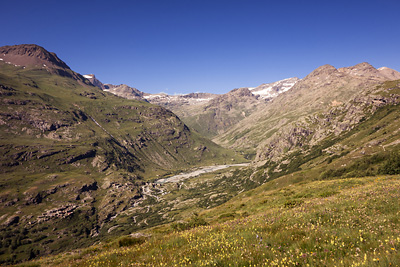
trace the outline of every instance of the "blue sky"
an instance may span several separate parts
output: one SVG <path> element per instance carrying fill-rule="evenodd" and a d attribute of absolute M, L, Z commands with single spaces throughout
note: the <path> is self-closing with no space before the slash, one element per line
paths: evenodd
<path fill-rule="evenodd" d="M 177 93 L 202 92 L 225 93 L 232 89 L 240 87 L 250 87 L 291 77 L 302 78 L 321 65 L 330 64 L 338 68 L 368 62 L 377 67 L 386 66 L 400 71 L 400 0 L 300 1 L 283 0 L 277 1 L 229 0 L 169 0 L 93 1 L 15 0 L 1 2 L 2 29 L 0 35 L 0 46 L 28 43 L 35 43 L 56 54 L 74 70 L 82 74 L 94 73 L 102 82 L 117 84 L 125 83 L 142 91 L 151 93 L 164 92 L 171 94 Z"/>

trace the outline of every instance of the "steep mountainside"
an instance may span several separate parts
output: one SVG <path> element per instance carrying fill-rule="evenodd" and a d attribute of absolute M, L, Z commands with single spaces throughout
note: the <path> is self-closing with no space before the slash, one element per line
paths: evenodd
<path fill-rule="evenodd" d="M 240 121 L 249 116 L 257 110 L 266 105 L 268 101 L 272 100 L 280 94 L 287 91 L 293 87 L 299 80 L 298 78 L 291 78 L 280 81 L 267 84 L 263 84 L 255 88 L 239 88 L 222 95 L 190 94 L 179 97 L 182 98 L 192 99 L 194 100 L 184 102 L 169 98 L 169 96 L 163 98 L 159 98 L 150 96 L 145 96 L 151 103 L 155 103 L 163 106 L 171 110 L 176 114 L 191 128 L 210 139 L 222 134 Z M 197 97 L 201 99 L 193 98 Z"/>
<path fill-rule="evenodd" d="M 74 79 L 78 81 L 82 84 L 89 84 L 87 80 L 81 75 L 71 70 L 66 63 L 59 59 L 55 53 L 49 52 L 42 47 L 34 44 L 25 44 L 23 45 L 6 46 L 0 47 L 0 61 L 9 64 L 19 67 L 31 69 L 31 68 L 40 69 L 44 69 L 50 73 L 59 75 L 65 77 L 69 77 Z"/>
<path fill-rule="evenodd" d="M 86 79 L 66 68 L 63 62 L 52 63 L 53 57 L 33 59 L 38 47 L 26 50 L 26 62 L 39 62 L 39 65 L 28 64 L 24 67 L 0 61 L 0 231 L 1 235 L 0 262 L 11 262 L 91 244 L 117 232 L 113 230 L 120 220 L 130 222 L 123 232 L 159 223 L 164 219 L 155 213 L 153 221 L 146 220 L 146 208 L 138 209 L 134 218 L 121 217 L 121 212 L 138 206 L 143 199 L 141 187 L 147 180 L 168 173 L 198 165 L 208 165 L 226 161 L 235 162 L 235 155 L 190 131 L 178 117 L 164 108 L 141 101 L 127 100 L 102 91 L 95 87 L 83 84 Z M 18 63 L 23 62 L 24 54 L 18 54 Z M 60 72 L 62 66 L 67 74 Z M 43 55 L 54 55 L 45 51 Z M 11 245 L 12 253 L 7 250 Z"/>
<path fill-rule="evenodd" d="M 172 109 L 189 127 L 194 129 L 204 136 L 211 138 L 219 134 L 221 134 L 256 110 L 260 105 L 264 105 L 266 101 L 257 96 L 256 96 L 247 88 L 239 88 L 218 96 L 201 105 L 196 106 L 196 108 L 188 109 L 183 109 L 179 107 Z"/>
<path fill-rule="evenodd" d="M 145 94 L 144 93 L 135 88 L 130 87 L 124 84 L 118 85 L 104 84 L 104 91 L 106 91 L 114 94 L 124 98 L 129 99 L 144 100 L 143 95 Z"/>
<path fill-rule="evenodd" d="M 194 265 L 251 266 L 350 266 L 354 265 L 377 266 L 400 265 L 397 249 L 400 243 L 397 237 L 400 230 L 398 216 L 400 209 L 398 204 L 400 179 L 400 80 L 380 83 L 346 104 L 338 105 L 314 118 L 314 122 L 307 125 L 310 131 L 325 128 L 332 133 L 308 147 L 298 145 L 299 150 L 286 155 L 279 163 L 269 159 L 262 165 L 192 179 L 160 188 L 150 188 L 154 205 L 165 205 L 170 202 L 191 206 L 191 217 L 186 211 L 180 221 L 124 236 L 107 243 L 94 246 L 77 255 L 71 253 L 45 259 L 35 263 L 58 266 L 88 266 L 97 265 L 118 266 L 122 265 L 155 266 Z M 238 194 L 225 203 L 221 202 L 211 208 L 215 201 L 215 187 L 226 194 Z M 234 191 L 234 187 L 245 185 L 246 192 Z M 360 114 L 364 114 L 363 118 L 354 120 Z M 345 124 L 353 126 L 342 129 Z M 300 130 L 293 133 L 305 133 Z"/>
<path fill-rule="evenodd" d="M 192 93 L 180 95 L 169 95 L 162 93 L 159 94 L 144 94 L 144 98 L 151 103 L 162 106 L 172 111 L 179 112 L 175 113 L 183 117 L 184 117 L 191 113 L 192 107 L 196 110 L 196 107 L 204 104 L 209 102 L 214 98 L 218 96 L 218 95 L 210 93 Z"/>
<path fill-rule="evenodd" d="M 303 79 L 295 84 L 291 90 L 278 96 L 266 106 L 240 122 L 226 133 L 216 138 L 215 141 L 226 146 L 234 147 L 241 150 L 249 152 L 256 150 L 258 155 L 273 153 L 266 150 L 267 147 L 274 147 L 271 140 L 279 139 L 283 132 L 288 132 L 295 131 L 296 127 L 296 123 L 302 123 L 307 120 L 306 116 L 317 115 L 322 112 L 327 112 L 332 108 L 347 104 L 359 95 L 363 95 L 375 88 L 377 84 L 390 79 L 381 71 L 376 69 L 368 63 L 362 63 L 353 67 L 337 69 L 329 65 L 325 65 L 318 68 Z M 261 159 L 265 157 L 257 157 Z"/>
<path fill-rule="evenodd" d="M 84 77 L 90 81 L 92 85 L 97 87 L 103 90 L 111 93 L 118 96 L 128 99 L 145 100 L 143 96 L 145 94 L 144 93 L 135 88 L 129 86 L 124 84 L 117 85 L 109 84 L 104 84 L 99 80 L 96 78 L 94 74 L 88 74 L 82 76 Z"/>
<path fill-rule="evenodd" d="M 96 78 L 94 74 L 86 74 L 88 75 L 83 75 L 84 78 L 88 79 L 91 83 L 93 85 L 103 90 L 105 89 L 105 87 L 103 83 L 99 80 Z"/>
<path fill-rule="evenodd" d="M 158 181 L 192 166 L 242 161 L 234 153 L 200 137 L 168 109 L 143 101 L 125 99 L 87 84 L 94 76 L 82 77 L 65 68 L 70 75 L 54 75 L 46 60 L 38 65 L 17 66 L 10 61 L 0 61 L 0 264 L 8 264 L 92 245 L 89 249 L 38 261 L 44 265 L 82 266 L 157 265 L 288 265 L 289 261 L 297 265 L 336 265 L 341 261 L 349 265 L 358 263 L 387 265 L 397 259 L 396 250 L 400 241 L 394 238 L 398 232 L 398 176 L 389 176 L 400 174 L 400 79 L 400 73 L 387 68 L 376 69 L 367 63 L 340 69 L 327 65 L 320 67 L 303 79 L 263 85 L 253 93 L 255 89 L 239 88 L 221 96 L 201 94 L 174 97 L 147 95 L 127 86 L 115 86 L 129 94 L 175 109 L 184 103 L 179 115 L 189 121 L 194 129 L 206 126 L 205 135 L 217 135 L 217 141 L 254 157 L 254 162 L 247 166 L 237 166 L 177 182 L 165 183 Z M 29 58 L 36 48 L 26 53 Z"/>
<path fill-rule="evenodd" d="M 103 84 L 99 81 L 92 75 L 85 75 L 94 85 L 104 90 L 124 98 L 142 100 L 164 107 L 172 111 L 176 114 L 190 127 L 205 137 L 212 138 L 223 133 L 238 122 L 247 117 L 261 106 L 265 105 L 267 101 L 269 101 L 292 88 L 299 80 L 298 78 L 290 78 L 272 83 L 264 84 L 254 88 L 239 88 L 222 95 L 207 93 L 193 93 L 181 95 L 153 94 L 144 93 L 135 88 L 130 87 L 126 85 L 119 85 Z"/>

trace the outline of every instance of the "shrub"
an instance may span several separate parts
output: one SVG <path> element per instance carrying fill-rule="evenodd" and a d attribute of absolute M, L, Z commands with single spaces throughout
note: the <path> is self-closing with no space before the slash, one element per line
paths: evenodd
<path fill-rule="evenodd" d="M 180 222 L 174 223 L 170 226 L 173 230 L 182 231 L 197 227 L 199 226 L 208 225 L 208 223 L 201 217 L 196 213 L 195 213 L 188 222 Z"/>
<path fill-rule="evenodd" d="M 387 174 L 391 175 L 400 174 L 400 152 L 398 151 L 394 152 L 392 152 L 386 162 L 379 168 L 378 172 L 381 174 Z"/>
<path fill-rule="evenodd" d="M 141 244 L 145 242 L 145 238 L 143 237 L 138 237 L 140 238 L 134 237 L 124 237 L 119 240 L 118 241 L 118 246 L 121 247 L 127 247 L 139 244 Z"/>
<path fill-rule="evenodd" d="M 284 207 L 287 208 L 293 208 L 302 204 L 305 201 L 298 199 L 290 199 L 292 200 L 288 200 L 284 203 Z"/>

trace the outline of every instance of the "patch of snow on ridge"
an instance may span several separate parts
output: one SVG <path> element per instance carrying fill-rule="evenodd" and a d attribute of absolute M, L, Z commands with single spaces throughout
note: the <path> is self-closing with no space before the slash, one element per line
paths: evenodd
<path fill-rule="evenodd" d="M 272 83 L 267 84 L 263 84 L 255 88 L 249 88 L 252 92 L 254 95 L 258 95 L 262 98 L 266 99 L 267 98 L 272 98 L 276 97 L 280 94 L 285 92 L 291 89 L 299 80 L 298 78 L 289 78 L 283 80 Z"/>
<path fill-rule="evenodd" d="M 83 75 L 83 77 L 88 79 L 93 78 L 93 75 Z"/>

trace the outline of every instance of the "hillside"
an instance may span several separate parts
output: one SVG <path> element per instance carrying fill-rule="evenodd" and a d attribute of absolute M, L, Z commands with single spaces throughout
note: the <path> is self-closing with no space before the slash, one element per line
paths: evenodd
<path fill-rule="evenodd" d="M 312 129 L 319 126 L 316 122 L 316 118 L 322 114 L 332 112 L 336 109 L 353 108 L 352 102 L 365 103 L 366 99 L 360 99 L 366 97 L 373 92 L 377 85 L 392 78 L 388 78 L 386 74 L 367 63 L 362 63 L 353 67 L 337 69 L 329 65 L 319 67 L 303 79 L 299 81 L 287 92 L 281 94 L 267 105 L 240 122 L 225 133 L 213 139 L 223 146 L 234 148 L 249 153 L 257 154 L 257 160 L 264 160 L 266 155 L 272 157 L 283 154 L 281 153 L 303 145 L 312 145 L 318 140 L 306 141 L 302 140 L 310 136 L 311 130 L 315 137 L 321 139 L 327 135 L 318 137 L 319 131 Z M 365 115 L 362 110 L 356 114 L 350 116 L 347 121 L 342 123 L 341 127 L 335 129 L 336 133 L 351 128 L 353 123 Z M 394 71 L 395 77 L 400 76 L 398 72 Z M 322 129 L 325 125 L 320 125 Z"/>
<path fill-rule="evenodd" d="M 82 76 L 72 71 L 62 61 L 54 64 L 33 60 L 36 51 L 57 57 L 39 47 L 29 47 L 24 67 L 12 61 L 0 60 L 0 206 L 0 265 L 36 259 L 22 266 L 116 266 L 120 265 L 177 266 L 316 265 L 332 266 L 357 264 L 372 265 L 400 264 L 396 255 L 400 242 L 397 238 L 399 229 L 397 204 L 400 167 L 400 73 L 387 68 L 375 68 L 367 63 L 337 69 L 329 65 L 320 67 L 301 80 L 295 78 L 254 88 L 239 88 L 221 96 L 201 93 L 179 96 L 151 96 L 128 86 L 103 85 L 103 90 L 91 85 L 97 81 L 93 75 Z M 193 131 L 197 126 L 224 146 L 233 148 L 254 159 L 250 165 L 234 165 L 221 170 L 216 164 L 228 164 L 245 161 L 232 151 L 222 148 Z M 171 176 L 196 167 L 213 166 L 217 171 L 185 179 L 168 180 Z M 152 99 L 176 109 L 183 102 L 182 116 L 193 124 L 188 127 L 172 112 L 163 107 L 151 104 Z M 114 88 L 121 93 L 136 94 L 139 100 L 122 98 L 106 91 Z M 61 67 L 70 75 L 63 75 L 53 70 Z M 11 54 L 22 50 L 6 48 Z"/>
<path fill-rule="evenodd" d="M 193 108 L 189 111 L 179 107 L 171 109 L 182 118 L 189 127 L 194 129 L 204 136 L 211 138 L 219 134 L 221 134 L 256 110 L 259 105 L 265 104 L 265 101 L 256 96 L 247 88 L 239 88 L 218 96 L 201 105 L 196 106 L 197 109 Z"/>
<path fill-rule="evenodd" d="M 400 96 L 400 80 L 381 83 L 375 89 L 370 98 L 381 104 L 366 101 L 361 105 L 372 113 L 357 122 L 350 128 L 329 136 L 305 152 L 293 154 L 278 165 L 270 161 L 264 165 L 207 175 L 181 182 L 178 188 L 173 184 L 169 185 L 167 194 L 158 188 L 152 190 L 153 203 L 164 203 L 175 199 L 187 206 L 180 221 L 133 233 L 90 248 L 80 253 L 65 254 L 40 260 L 31 264 L 59 266 L 102 266 L 135 265 L 168 266 L 172 265 L 189 266 L 213 265 L 228 266 L 283 266 L 334 266 L 343 265 L 384 266 L 400 264 L 398 256 L 400 241 L 397 237 L 400 230 L 398 219 L 399 208 L 397 204 L 399 196 L 400 152 L 399 127 L 400 111 L 398 107 Z M 237 193 L 214 206 L 208 206 L 217 194 L 207 195 L 207 188 L 214 190 L 218 187 L 229 195 L 240 180 L 248 185 L 245 192 L 233 191 Z M 343 117 L 343 112 L 329 113 L 332 120 Z M 193 205 L 192 199 L 200 198 L 200 205 Z M 351 113 L 354 109 L 347 105 L 347 111 Z M 207 196 L 202 202 L 201 195 Z M 377 94 L 382 98 L 376 101 Z M 361 101 L 352 106 L 359 106 Z"/>
<path fill-rule="evenodd" d="M 38 46 L 29 46 L 1 48 L 3 58 L 0 62 L 0 179 L 0 224 L 1 232 L 0 263 L 9 263 L 89 245 L 116 233 L 111 228 L 128 218 L 120 218 L 119 213 L 136 205 L 144 199 L 141 186 L 155 177 L 201 165 L 241 161 L 234 153 L 222 148 L 192 132 L 175 114 L 161 107 L 141 101 L 123 99 L 94 87 L 82 76 L 69 69 L 54 53 L 50 53 Z M 131 230 L 161 223 L 161 217 L 149 223 L 143 214 L 141 219 L 130 218 Z M 7 53 L 13 54 L 18 51 L 15 61 Z M 25 56 L 19 51 L 25 51 L 26 61 L 22 60 Z M 145 209 L 136 213 L 146 213 Z"/>
<path fill-rule="evenodd" d="M 27 266 L 175 266 L 344 266 L 396 266 L 400 264 L 398 254 L 400 243 L 398 236 L 400 230 L 396 214 L 400 213 L 397 203 L 399 196 L 399 176 L 395 177 L 374 177 L 312 182 L 273 190 L 267 190 L 261 187 L 257 190 L 250 191 L 215 209 L 203 214 L 193 217 L 191 224 L 193 228 L 178 231 L 171 227 L 158 228 L 140 235 L 126 236 L 104 244 L 100 244 L 84 251 L 61 255 L 57 257 L 42 259 Z"/>
<path fill-rule="evenodd" d="M 299 80 L 298 78 L 291 78 L 271 83 L 263 84 L 254 88 L 236 88 L 225 94 L 220 95 L 209 93 L 194 93 L 179 95 L 169 95 L 164 93 L 154 94 L 144 93 L 135 88 L 130 87 L 126 85 L 118 85 L 104 84 L 97 80 L 93 74 L 84 76 L 94 85 L 105 91 L 109 92 L 127 99 L 134 99 L 146 101 L 166 108 L 178 115 L 190 128 L 196 131 L 206 138 L 213 138 L 222 134 L 236 124 L 260 108 L 264 107 L 268 101 L 270 101 L 280 94 L 285 92 L 292 88 Z"/>
<path fill-rule="evenodd" d="M 240 177 L 244 181 L 261 181 L 257 187 L 238 194 L 229 200 L 214 207 L 192 208 L 184 220 L 127 235 L 92 247 L 80 253 L 65 254 L 40 260 L 31 264 L 59 266 L 116 266 L 120 265 L 157 266 L 210 266 L 309 266 L 396 266 L 400 264 L 398 254 L 400 243 L 398 236 L 400 229 L 398 200 L 399 196 L 400 152 L 399 127 L 400 111 L 398 107 L 400 92 L 400 80 L 382 83 L 374 89 L 374 94 L 393 100 L 376 105 L 371 102 L 363 103 L 372 107 L 370 115 L 359 121 L 351 128 L 331 136 L 312 148 L 310 152 L 295 155 L 277 168 L 271 162 L 264 165 L 235 171 L 223 179 L 226 193 L 233 183 L 229 181 L 232 177 Z M 179 185 L 189 192 L 196 192 L 193 181 L 188 180 Z M 210 176 L 197 178 L 198 181 L 214 181 Z M 330 115 L 342 117 L 341 113 Z M 217 178 L 227 174 L 216 174 Z"/>

